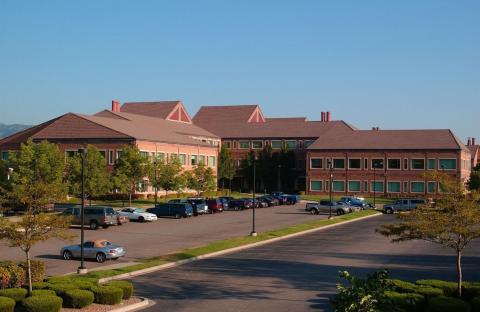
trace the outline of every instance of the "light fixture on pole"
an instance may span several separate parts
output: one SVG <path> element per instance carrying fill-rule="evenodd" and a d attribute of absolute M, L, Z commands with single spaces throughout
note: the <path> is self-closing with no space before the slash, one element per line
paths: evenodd
<path fill-rule="evenodd" d="M 78 150 L 78 154 L 80 155 L 81 159 L 81 214 L 81 246 L 80 244 L 81 249 L 80 260 L 81 260 L 80 267 L 78 267 L 77 272 L 79 274 L 86 274 L 88 271 L 84 264 L 84 228 L 85 218 L 84 214 L 85 202 L 85 192 L 84 188 L 85 180 L 85 165 L 86 149 L 82 148 Z"/>
<path fill-rule="evenodd" d="M 11 178 L 11 176 L 14 170 L 13 168 L 9 167 L 7 170 L 7 180 L 9 181 Z"/>
<path fill-rule="evenodd" d="M 255 198 L 256 184 L 256 163 L 257 157 L 255 153 L 253 156 L 253 198 L 252 219 L 252 231 L 250 235 L 253 236 L 257 236 L 257 233 L 255 227 L 255 210 L 256 202 Z"/>

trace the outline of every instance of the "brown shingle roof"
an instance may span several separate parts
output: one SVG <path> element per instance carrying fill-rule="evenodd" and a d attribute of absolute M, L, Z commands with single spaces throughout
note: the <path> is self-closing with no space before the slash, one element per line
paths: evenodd
<path fill-rule="evenodd" d="M 220 120 L 225 120 L 230 121 L 234 120 L 242 122 L 247 122 L 256 109 L 257 109 L 258 105 L 231 105 L 229 106 L 202 106 L 199 110 L 195 115 L 193 119 L 194 123 L 200 126 L 207 125 L 211 123 L 215 123 Z"/>
<path fill-rule="evenodd" d="M 466 146 L 469 150 L 471 153 L 473 159 L 477 153 L 480 153 L 480 145 L 466 145 Z"/>
<path fill-rule="evenodd" d="M 451 149 L 455 150 L 466 149 L 465 147 L 450 130 L 380 130 L 376 131 L 372 130 L 361 130 L 339 133 L 330 132 L 316 140 L 308 149 L 311 150 L 356 150 L 354 149 L 367 150 L 371 149 L 378 150 L 385 150 L 400 149 L 409 150 L 413 149 L 417 150 L 428 149 Z"/>
<path fill-rule="evenodd" d="M 181 104 L 181 101 L 169 101 L 147 102 L 128 102 L 123 104 L 120 109 L 121 112 L 141 115 L 166 119 L 168 116 L 178 104 Z"/>

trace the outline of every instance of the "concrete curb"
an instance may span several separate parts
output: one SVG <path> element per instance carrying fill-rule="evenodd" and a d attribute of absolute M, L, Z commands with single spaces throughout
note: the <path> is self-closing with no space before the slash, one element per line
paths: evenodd
<path fill-rule="evenodd" d="M 145 308 L 151 304 L 149 300 L 148 299 L 143 297 L 138 297 L 143 301 L 126 306 L 122 307 L 111 310 L 108 311 L 110 312 L 127 312 L 134 311 Z"/>
<path fill-rule="evenodd" d="M 119 280 L 146 274 L 161 270 L 163 270 L 196 261 L 210 258 L 247 249 L 256 247 L 291 238 L 315 232 L 332 228 L 338 226 L 343 225 L 370 218 L 382 215 L 381 213 L 375 214 L 341 222 L 324 226 L 295 233 L 290 234 L 283 236 L 241 246 L 231 248 L 215 252 L 186 259 L 160 265 L 127 273 L 117 275 L 110 277 L 99 279 L 100 284 L 115 280 Z"/>

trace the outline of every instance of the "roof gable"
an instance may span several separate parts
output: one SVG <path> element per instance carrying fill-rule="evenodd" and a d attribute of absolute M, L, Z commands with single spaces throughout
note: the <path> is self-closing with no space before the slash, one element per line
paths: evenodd
<path fill-rule="evenodd" d="M 261 110 L 260 111 L 260 107 L 257 105 L 255 109 L 251 115 L 248 120 L 249 123 L 252 122 L 254 123 L 265 122 L 265 119 Z"/>
<path fill-rule="evenodd" d="M 125 103 L 121 106 L 120 110 L 121 112 L 146 116 L 159 118 L 174 121 L 180 122 L 191 123 L 192 121 L 182 102 L 180 101 L 161 101 L 157 102 L 131 102 Z"/>

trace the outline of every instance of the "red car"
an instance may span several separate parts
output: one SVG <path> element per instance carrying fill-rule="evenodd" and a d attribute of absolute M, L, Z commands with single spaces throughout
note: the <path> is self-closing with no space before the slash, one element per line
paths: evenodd
<path fill-rule="evenodd" d="M 212 213 L 222 212 L 224 209 L 222 201 L 220 199 L 216 198 L 217 199 L 207 199 L 206 202 L 208 206 L 209 212 Z"/>

